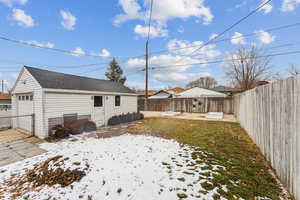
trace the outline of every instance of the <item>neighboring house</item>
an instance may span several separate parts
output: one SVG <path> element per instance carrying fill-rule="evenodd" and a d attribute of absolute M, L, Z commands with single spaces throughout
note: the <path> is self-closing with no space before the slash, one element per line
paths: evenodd
<path fill-rule="evenodd" d="M 151 96 L 149 99 L 161 99 L 174 98 L 177 94 L 182 92 L 186 90 L 183 89 L 178 87 L 174 88 L 173 88 L 166 90 L 161 90 Z"/>
<path fill-rule="evenodd" d="M 185 89 L 177 87 L 176 88 L 172 88 L 167 90 L 167 92 L 172 93 L 170 94 L 175 94 L 180 93 L 184 91 L 185 91 Z"/>
<path fill-rule="evenodd" d="M 138 98 L 140 99 L 144 99 L 146 95 L 145 92 L 146 91 L 138 91 Z M 148 90 L 148 97 L 149 97 L 155 94 L 157 91 L 153 90 Z"/>
<path fill-rule="evenodd" d="M 11 94 L 5 93 L 0 93 L 0 110 L 7 109 L 11 109 Z"/>
<path fill-rule="evenodd" d="M 210 89 L 210 90 L 214 90 L 212 91 L 223 93 L 227 95 L 228 96 L 233 96 L 234 94 L 239 92 L 238 90 L 230 87 L 224 86 L 217 86 L 215 87 Z"/>
<path fill-rule="evenodd" d="M 218 97 L 222 98 L 226 97 L 226 95 L 222 93 L 213 91 L 212 90 L 196 87 L 189 89 L 176 95 L 175 94 L 176 98 L 193 98 L 210 97 Z"/>
<path fill-rule="evenodd" d="M 172 98 L 172 94 L 170 92 L 163 90 L 161 90 L 159 91 L 150 97 L 148 98 L 151 99 L 163 99 Z"/>
<path fill-rule="evenodd" d="M 25 66 L 20 73 L 18 78 L 12 90 L 12 114 L 17 116 L 35 114 L 35 135 L 41 138 L 48 138 L 49 130 L 57 124 L 62 124 L 67 118 L 88 119 L 95 122 L 97 126 L 106 125 L 109 118 L 116 115 L 137 112 L 137 94 L 128 88 L 121 84 L 110 81 L 84 77 L 54 72 Z M 20 117 L 13 120 L 13 127 L 27 130 L 31 130 L 29 118 L 24 117 Z"/>

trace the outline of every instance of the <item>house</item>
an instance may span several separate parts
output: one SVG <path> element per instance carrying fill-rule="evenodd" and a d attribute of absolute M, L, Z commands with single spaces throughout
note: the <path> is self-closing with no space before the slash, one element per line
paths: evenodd
<path fill-rule="evenodd" d="M 145 99 L 145 95 L 146 96 L 144 89 L 143 91 L 138 91 L 138 98 L 141 99 Z M 153 90 L 148 90 L 148 97 L 149 97 L 155 94 L 157 91 Z"/>
<path fill-rule="evenodd" d="M 233 96 L 234 94 L 239 92 L 238 90 L 230 87 L 224 86 L 217 86 L 215 87 L 210 89 L 210 90 L 214 90 L 212 91 L 223 93 L 227 95 L 228 96 Z"/>
<path fill-rule="evenodd" d="M 170 93 L 175 94 L 180 93 L 186 90 L 184 89 L 179 87 L 175 87 L 175 88 L 168 89 L 167 91 Z"/>
<path fill-rule="evenodd" d="M 6 109 L 4 110 L 11 109 L 11 94 L 7 93 L 0 93 L 0 110 Z"/>
<path fill-rule="evenodd" d="M 151 96 L 149 99 L 161 99 L 174 98 L 176 94 L 177 94 L 184 91 L 184 89 L 177 87 L 176 88 L 172 88 L 167 90 L 161 90 Z"/>
<path fill-rule="evenodd" d="M 222 93 L 213 91 L 211 90 L 198 87 L 194 87 L 194 88 L 189 89 L 174 96 L 177 98 L 193 98 L 210 97 L 217 97 L 222 98 L 226 97 L 226 95 Z"/>
<path fill-rule="evenodd" d="M 155 94 L 148 98 L 151 99 L 163 99 L 172 98 L 172 94 L 170 92 L 163 90 L 161 90 L 155 93 Z"/>
<path fill-rule="evenodd" d="M 88 119 L 96 123 L 97 126 L 106 125 L 110 117 L 122 114 L 137 112 L 137 94 L 130 89 L 121 84 L 110 81 L 66 74 L 29 67 L 25 66 L 21 71 L 17 80 L 12 90 L 12 114 L 16 116 L 34 114 L 34 126 L 32 126 L 30 117 L 19 117 L 13 120 L 13 127 L 31 131 L 31 127 L 34 127 L 34 132 L 37 137 L 42 138 L 48 137 L 50 129 L 58 124 L 62 124 L 68 119 Z"/>

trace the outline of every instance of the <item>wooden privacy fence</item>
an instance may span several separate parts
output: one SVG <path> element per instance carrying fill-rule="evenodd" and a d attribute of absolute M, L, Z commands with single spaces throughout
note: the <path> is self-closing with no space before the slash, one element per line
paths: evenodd
<path fill-rule="evenodd" d="M 300 200 L 300 75 L 284 80 L 277 81 L 273 83 L 253 89 L 244 93 L 234 96 L 235 114 L 238 120 L 245 129 L 260 148 L 263 153 L 276 171 L 279 177 L 283 183 L 295 197 L 296 199 Z"/>
<path fill-rule="evenodd" d="M 167 111 L 182 112 L 196 113 L 219 112 L 223 112 L 226 114 L 233 114 L 234 105 L 233 104 L 233 100 L 232 96 L 227 98 L 187 98 L 153 99 L 148 99 L 148 107 L 147 111 L 159 111 L 163 112 Z M 145 100 L 143 99 L 139 99 L 138 102 L 138 106 L 140 111 L 145 111 Z"/>

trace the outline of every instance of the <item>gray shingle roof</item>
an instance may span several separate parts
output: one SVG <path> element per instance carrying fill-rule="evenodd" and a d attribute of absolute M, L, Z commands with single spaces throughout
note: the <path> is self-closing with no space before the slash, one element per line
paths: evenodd
<path fill-rule="evenodd" d="M 26 66 L 24 66 L 38 82 L 43 88 L 56 89 L 76 90 L 91 91 L 109 92 L 120 93 L 126 93 L 135 94 L 135 92 L 123 85 L 119 83 L 114 82 L 107 80 L 97 79 L 67 74 L 50 71 Z"/>

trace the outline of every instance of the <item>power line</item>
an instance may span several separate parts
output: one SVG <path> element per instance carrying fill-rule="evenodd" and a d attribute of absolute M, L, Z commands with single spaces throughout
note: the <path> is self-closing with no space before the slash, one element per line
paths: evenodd
<path fill-rule="evenodd" d="M 152 52 L 148 53 L 151 54 L 149 55 L 156 54 L 167 52 L 177 51 L 179 50 L 192 48 L 202 46 L 203 44 L 199 45 L 192 45 L 184 47 L 168 49 Z M 260 34 L 262 32 L 254 32 L 256 33 L 251 33 L 243 35 L 244 36 L 231 37 L 220 40 L 217 40 L 213 42 L 210 43 L 214 44 L 219 43 L 232 40 L 233 39 L 237 39 L 249 37 L 251 36 Z M 281 26 L 268 29 L 264 30 L 266 32 L 272 32 L 278 30 L 280 30 L 290 28 L 298 26 L 300 26 L 300 22 L 298 23 L 297 23 L 286 25 Z"/>
<path fill-rule="evenodd" d="M 216 36 L 212 38 L 208 41 L 195 50 L 188 54 L 186 55 L 192 55 L 204 47 L 210 44 L 214 41 L 219 38 L 232 29 L 236 26 L 238 25 L 245 20 L 257 12 L 266 5 L 272 1 L 273 0 L 267 0 L 266 2 L 262 4 L 258 7 L 252 11 L 244 17 L 239 20 L 227 28 L 222 32 L 220 33 Z M 179 62 L 178 60 L 177 62 Z"/>
<path fill-rule="evenodd" d="M 149 50 L 149 43 L 151 31 L 152 14 L 153 10 L 153 0 L 151 0 L 150 11 L 149 23 L 147 40 L 146 42 L 146 46 L 145 51 L 146 49 L 145 56 L 145 109 L 147 110 L 148 105 L 147 100 L 148 102 L 148 75 L 149 59 L 149 54 L 148 56 Z"/>
<path fill-rule="evenodd" d="M 223 60 L 218 60 L 206 62 L 191 63 L 175 65 L 168 65 L 157 67 L 152 67 L 151 69 L 153 70 L 166 68 L 175 67 L 189 66 L 194 65 L 202 65 L 213 64 L 226 62 L 231 61 L 237 61 L 242 59 L 225 59 Z M 256 56 L 255 58 L 273 57 L 278 56 L 289 55 L 296 54 L 300 54 L 300 51 L 290 51 L 292 52 L 287 52 L 272 54 L 260 56 Z M 245 59 L 250 59 L 249 57 Z"/>
<path fill-rule="evenodd" d="M 107 56 L 107 57 L 95 54 L 81 53 L 77 53 L 73 51 L 63 49 L 47 47 L 48 46 L 43 46 L 25 41 L 14 39 L 8 37 L 2 36 L 0 36 L 0 39 L 3 40 L 8 41 L 14 43 L 20 44 L 28 46 L 37 47 L 35 48 L 45 49 L 58 52 L 67 54 L 71 55 L 80 56 L 87 56 L 101 58 L 114 58 L 114 56 L 109 56 Z M 129 57 L 125 57 L 124 55 L 124 58 L 131 58 Z M 116 57 L 123 57 L 121 56 L 115 56 Z"/>

